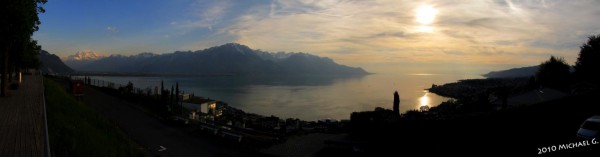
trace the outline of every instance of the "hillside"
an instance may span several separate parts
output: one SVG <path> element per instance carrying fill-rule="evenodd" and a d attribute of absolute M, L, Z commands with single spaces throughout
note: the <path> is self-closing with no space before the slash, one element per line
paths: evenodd
<path fill-rule="evenodd" d="M 534 76 L 537 71 L 538 71 L 539 67 L 540 66 L 530 66 L 528 67 L 514 68 L 506 70 L 497 71 L 493 71 L 483 75 L 482 76 L 489 78 L 508 78 L 525 77 Z"/>
<path fill-rule="evenodd" d="M 39 55 L 42 65 L 41 69 L 43 73 L 50 74 L 62 74 L 74 72 L 74 70 L 69 67 L 70 66 L 65 65 L 59 57 L 44 50 L 41 50 Z"/>

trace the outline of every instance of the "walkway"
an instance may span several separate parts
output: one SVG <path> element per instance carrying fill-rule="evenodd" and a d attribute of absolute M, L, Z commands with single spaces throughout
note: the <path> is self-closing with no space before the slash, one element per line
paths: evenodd
<path fill-rule="evenodd" d="M 38 75 L 24 75 L 22 84 L 18 90 L 9 90 L 9 97 L 0 97 L 0 156 L 4 157 L 23 156 L 44 156 L 45 154 L 46 142 L 43 97 L 43 89 L 42 76 Z"/>

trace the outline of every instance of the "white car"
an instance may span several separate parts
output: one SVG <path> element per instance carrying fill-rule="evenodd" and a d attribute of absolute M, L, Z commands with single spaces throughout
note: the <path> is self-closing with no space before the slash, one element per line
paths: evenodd
<path fill-rule="evenodd" d="M 600 137 L 600 115 L 596 115 L 589 118 L 583 123 L 578 131 L 577 136 L 588 139 L 596 138 Z"/>

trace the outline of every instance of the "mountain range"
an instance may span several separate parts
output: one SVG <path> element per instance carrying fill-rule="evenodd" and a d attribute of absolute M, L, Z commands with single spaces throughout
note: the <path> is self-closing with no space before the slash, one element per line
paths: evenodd
<path fill-rule="evenodd" d="M 79 68 L 88 64 L 91 62 L 104 58 L 106 58 L 106 56 L 102 55 L 92 51 L 79 51 L 75 53 L 75 54 L 67 56 L 68 57 L 62 58 L 64 62 L 64 63 L 71 67 L 72 67 L 77 70 L 79 70 Z"/>
<path fill-rule="evenodd" d="M 508 78 L 523 77 L 527 77 L 534 76 L 538 70 L 539 68 L 539 66 L 530 66 L 528 67 L 514 68 L 506 70 L 497 71 L 493 71 L 483 75 L 482 76 L 489 78 Z"/>
<path fill-rule="evenodd" d="M 103 58 L 107 57 L 105 56 L 92 51 L 79 51 L 74 54 L 75 55 L 70 55 L 65 58 L 64 59 L 64 60 L 69 61 L 91 61 L 98 60 L 102 58 Z"/>
<path fill-rule="evenodd" d="M 282 52 L 274 53 L 251 49 L 247 46 L 235 43 L 229 43 L 222 45 L 196 51 L 177 51 L 173 53 L 161 54 L 150 53 L 146 52 L 131 56 L 113 55 L 106 57 L 95 54 L 79 53 L 65 59 L 65 63 L 78 71 L 91 72 L 101 72 L 131 74 L 156 74 L 179 75 L 365 75 L 369 73 L 361 68 L 342 65 L 335 63 L 332 59 L 318 56 L 306 53 L 288 53 Z"/>

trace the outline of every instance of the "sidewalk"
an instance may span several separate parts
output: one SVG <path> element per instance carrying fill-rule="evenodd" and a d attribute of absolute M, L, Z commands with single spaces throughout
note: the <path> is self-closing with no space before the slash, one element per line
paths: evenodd
<path fill-rule="evenodd" d="M 10 95 L 7 97 L 0 97 L 0 156 L 12 157 L 15 156 L 44 156 L 46 147 L 46 135 L 44 115 L 43 92 L 44 89 L 42 81 L 42 76 L 38 75 L 24 75 L 22 83 L 18 90 L 9 90 Z"/>

